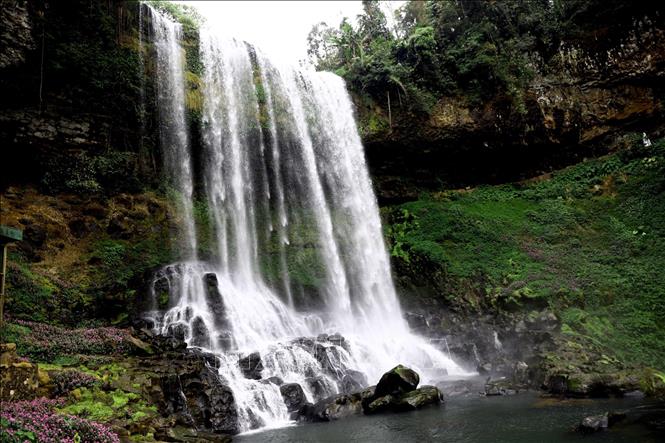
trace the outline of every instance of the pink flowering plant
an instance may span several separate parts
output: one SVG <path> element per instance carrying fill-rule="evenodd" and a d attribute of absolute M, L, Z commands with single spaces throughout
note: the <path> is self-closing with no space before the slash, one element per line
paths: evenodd
<path fill-rule="evenodd" d="M 14 320 L 13 325 L 17 333 L 12 334 L 18 348 L 19 354 L 29 357 L 33 361 L 49 362 L 60 356 L 81 354 L 90 355 L 109 355 L 125 353 L 132 348 L 128 339 L 129 333 L 125 330 L 112 327 L 80 328 L 73 329 L 22 320 Z"/>
<path fill-rule="evenodd" d="M 99 379 L 89 374 L 76 370 L 72 369 L 55 373 L 52 377 L 52 379 L 54 386 L 54 391 L 53 393 L 56 397 L 65 395 L 77 388 L 91 387 L 99 383 Z"/>
<path fill-rule="evenodd" d="M 0 413 L 0 443 L 21 443 L 28 442 L 51 443 L 119 443 L 119 438 L 107 426 L 81 418 L 57 413 L 55 408 L 62 405 L 62 400 L 51 400 L 42 398 L 29 401 L 5 402 Z"/>

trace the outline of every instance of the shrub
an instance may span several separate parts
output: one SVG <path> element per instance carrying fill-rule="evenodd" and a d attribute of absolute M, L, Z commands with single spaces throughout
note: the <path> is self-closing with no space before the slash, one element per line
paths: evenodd
<path fill-rule="evenodd" d="M 98 379 L 93 376 L 77 370 L 65 370 L 67 371 L 58 372 L 51 378 L 55 386 L 54 393 L 55 396 L 63 396 L 75 389 L 83 387 L 91 387 L 97 383 L 98 383 Z"/>
<path fill-rule="evenodd" d="M 81 354 L 96 355 L 105 355 L 122 353 L 132 349 L 128 340 L 128 332 L 121 329 L 110 327 L 72 329 L 21 320 L 16 320 L 14 324 L 27 329 L 20 329 L 15 326 L 11 328 L 14 333 L 12 338 L 16 341 L 19 353 L 35 361 L 43 361 L 50 362 L 60 356 Z"/>
<path fill-rule="evenodd" d="M 84 419 L 67 415 L 60 415 L 54 409 L 61 405 L 61 401 L 40 398 L 32 401 L 21 401 L 4 404 L 0 416 L 0 441 L 10 443 L 36 442 L 45 443 L 72 443 L 76 442 L 97 443 L 115 443 L 120 441 L 117 435 L 112 432 L 107 426 Z"/>

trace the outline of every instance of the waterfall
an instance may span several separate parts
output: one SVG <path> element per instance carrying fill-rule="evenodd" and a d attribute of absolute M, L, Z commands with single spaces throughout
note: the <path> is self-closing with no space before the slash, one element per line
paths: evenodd
<path fill-rule="evenodd" d="M 196 246 L 196 238 L 193 211 L 193 183 L 192 164 L 186 120 L 184 66 L 183 51 L 180 44 L 181 38 L 181 26 L 148 6 L 151 13 L 153 39 L 156 57 L 156 68 L 157 108 L 159 112 L 159 133 L 166 176 L 170 181 L 169 185 L 175 194 L 182 218 L 180 225 L 183 231 L 180 247 L 185 258 L 195 258 Z"/>
<path fill-rule="evenodd" d="M 380 218 L 350 100 L 342 79 L 332 74 L 306 71 L 275 62 L 244 42 L 220 37 L 208 29 L 200 32 L 200 57 L 203 66 L 202 155 L 200 178 L 193 177 L 191 152 L 184 117 L 184 88 L 179 26 L 152 9 L 156 57 L 160 130 L 166 170 L 178 196 L 185 260 L 165 267 L 155 275 L 153 287 L 169 292 L 168 309 L 151 313 L 161 334 L 182 334 L 189 345 L 205 349 L 218 355 L 220 376 L 234 393 L 241 430 L 288 424 L 289 415 L 274 378 L 301 385 L 308 400 L 314 402 L 331 395 L 367 386 L 399 362 L 411 366 L 424 376 L 466 374 L 454 361 L 410 331 L 403 317 L 391 277 L 389 258 L 383 239 Z M 193 215 L 193 182 L 201 182 L 200 200 L 204 202 L 212 233 L 212 258 L 198 261 L 196 226 Z M 252 369 L 251 359 L 260 358 L 262 367 Z"/>

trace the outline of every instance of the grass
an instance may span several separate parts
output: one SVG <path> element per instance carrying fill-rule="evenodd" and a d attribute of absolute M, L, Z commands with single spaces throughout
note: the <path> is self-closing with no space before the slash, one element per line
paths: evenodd
<path fill-rule="evenodd" d="M 387 235 L 397 269 L 403 274 L 416 276 L 426 268 L 430 282 L 446 302 L 459 309 L 472 309 L 485 306 L 501 309 L 525 308 L 534 303 L 549 306 L 563 319 L 563 331 L 586 338 L 627 362 L 665 368 L 665 277 L 662 271 L 665 253 L 665 141 L 661 140 L 649 147 L 634 143 L 631 147 L 604 158 L 588 161 L 532 182 L 479 188 L 469 191 L 446 191 L 424 195 L 418 200 L 385 210 L 388 222 Z"/>

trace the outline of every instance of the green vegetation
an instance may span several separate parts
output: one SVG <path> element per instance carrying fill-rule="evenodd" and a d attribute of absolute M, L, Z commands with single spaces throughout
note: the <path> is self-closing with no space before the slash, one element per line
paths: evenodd
<path fill-rule="evenodd" d="M 337 29 L 322 22 L 313 27 L 308 38 L 310 59 L 319 69 L 334 71 L 349 81 L 352 90 L 372 98 L 378 103 L 394 107 L 405 103 L 411 111 L 429 113 L 440 96 L 459 97 L 477 105 L 493 98 L 505 99 L 519 115 L 526 113 L 523 92 L 542 62 L 547 62 L 558 56 L 559 43 L 573 41 L 591 29 L 598 14 L 603 14 L 603 23 L 612 23 L 616 26 L 628 23 L 646 7 L 633 8 L 621 1 L 508 0 L 496 1 L 454 0 L 409 1 L 397 11 L 394 29 L 390 29 L 379 1 L 363 0 L 364 12 L 358 16 L 355 27 L 345 18 Z"/>
<path fill-rule="evenodd" d="M 449 304 L 459 309 L 514 309 L 535 304 L 550 306 L 562 319 L 564 332 L 593 341 L 609 355 L 616 355 L 627 361 L 665 368 L 665 328 L 662 321 L 665 315 L 665 276 L 661 271 L 665 258 L 665 228 L 662 223 L 665 216 L 665 139 L 644 147 L 640 137 L 633 137 L 629 147 L 607 157 L 588 161 L 531 182 L 480 188 L 468 191 L 447 191 L 425 195 L 418 200 L 385 210 L 388 223 L 386 232 L 397 269 L 401 274 L 427 280 Z"/>

